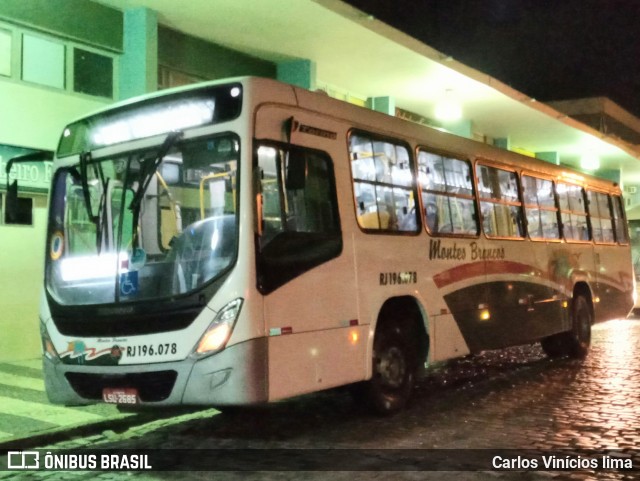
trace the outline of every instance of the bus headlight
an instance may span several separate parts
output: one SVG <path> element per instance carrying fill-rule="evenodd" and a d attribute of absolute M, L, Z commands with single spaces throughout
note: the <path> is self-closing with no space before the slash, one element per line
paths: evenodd
<path fill-rule="evenodd" d="M 195 354 L 200 356 L 205 355 L 212 354 L 224 348 L 230 337 L 244 301 L 240 298 L 230 302 L 219 311 L 215 318 L 199 341 L 195 350 Z"/>

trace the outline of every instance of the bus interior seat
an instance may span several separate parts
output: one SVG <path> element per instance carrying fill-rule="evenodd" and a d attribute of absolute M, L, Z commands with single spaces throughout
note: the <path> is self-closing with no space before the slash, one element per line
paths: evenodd
<path fill-rule="evenodd" d="M 390 216 L 388 212 L 384 211 L 378 211 L 380 212 L 373 211 L 375 212 L 368 212 L 358 216 L 358 220 L 361 227 L 367 229 L 387 229 L 389 226 L 389 222 Z"/>

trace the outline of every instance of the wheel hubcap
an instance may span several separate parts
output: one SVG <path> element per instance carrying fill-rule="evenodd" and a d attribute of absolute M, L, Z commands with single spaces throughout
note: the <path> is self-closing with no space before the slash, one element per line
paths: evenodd
<path fill-rule="evenodd" d="M 401 386 L 405 377 L 406 365 L 402 351 L 396 347 L 391 347 L 381 354 L 378 365 L 378 372 L 382 379 L 383 384 L 393 388 L 396 388 Z"/>

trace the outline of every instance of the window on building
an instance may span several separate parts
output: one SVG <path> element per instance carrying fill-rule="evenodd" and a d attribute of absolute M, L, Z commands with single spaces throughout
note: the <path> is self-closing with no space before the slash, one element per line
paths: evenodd
<path fill-rule="evenodd" d="M 65 39 L 38 33 L 12 25 L 0 21 L 0 75 L 14 79 L 58 89 L 68 92 L 75 92 L 105 98 L 114 98 L 117 94 L 117 84 L 114 77 L 117 72 L 117 55 L 91 47 L 87 48 Z"/>
<path fill-rule="evenodd" d="M 65 89 L 65 45 L 40 37 L 24 34 L 22 45 L 22 79 L 26 81 L 38 84 L 61 89 Z"/>
<path fill-rule="evenodd" d="M 560 239 L 560 233 L 558 219 L 558 211 L 556 207 L 553 182 L 549 180 L 532 177 L 525 174 L 522 178 L 523 196 L 527 222 L 527 229 L 531 239 Z"/>
<path fill-rule="evenodd" d="M 96 96 L 113 98 L 113 58 L 83 49 L 78 48 L 74 48 L 74 91 Z"/>
<path fill-rule="evenodd" d="M 477 168 L 478 182 L 478 194 L 482 214 L 483 230 L 488 236 L 510 238 L 523 238 L 525 233 L 522 207 L 518 192 L 518 178 L 516 173 L 494 167 L 478 164 Z"/>
<path fill-rule="evenodd" d="M 418 154 L 418 178 L 421 190 L 423 203 L 425 210 L 425 220 L 428 230 L 433 234 L 456 234 L 477 235 L 478 231 L 476 206 L 473 194 L 473 186 L 471 166 L 467 161 L 421 150 Z"/>
<path fill-rule="evenodd" d="M 0 75 L 5 76 L 11 76 L 11 64 L 12 42 L 12 32 L 8 30 L 0 29 Z"/>
<path fill-rule="evenodd" d="M 19 197 L 15 199 L 15 205 L 5 205 L 4 214 L 3 218 L 6 225 L 33 225 L 33 198 L 25 198 Z M 5 196 L 5 203 L 10 202 L 10 196 Z"/>
<path fill-rule="evenodd" d="M 558 183 L 556 187 L 560 209 L 563 235 L 565 239 L 576 241 L 588 241 L 591 239 L 588 227 L 584 195 L 584 190 L 579 186 L 561 183 Z"/>
<path fill-rule="evenodd" d="M 159 90 L 192 84 L 208 80 L 202 77 L 180 71 L 173 68 L 162 65 L 158 66 L 158 88 Z"/>
<path fill-rule="evenodd" d="M 353 134 L 350 138 L 351 165 L 358 223 L 362 229 L 392 232 L 418 232 L 418 213 L 416 207 L 415 184 L 408 149 L 398 143 L 374 138 L 364 134 Z"/>

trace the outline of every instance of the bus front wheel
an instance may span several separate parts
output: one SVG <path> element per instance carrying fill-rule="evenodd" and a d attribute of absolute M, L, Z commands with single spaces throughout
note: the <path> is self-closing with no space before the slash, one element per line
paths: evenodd
<path fill-rule="evenodd" d="M 565 356 L 578 359 L 584 358 L 587 354 L 589 350 L 591 338 L 591 327 L 593 320 L 592 310 L 589 302 L 584 295 L 578 295 L 573 299 L 571 316 L 572 320 L 572 326 L 571 330 L 544 338 L 541 342 L 542 348 L 549 357 L 563 357 Z"/>
<path fill-rule="evenodd" d="M 363 401 L 376 413 L 382 415 L 391 415 L 403 409 L 409 400 L 415 380 L 417 352 L 415 346 L 415 336 L 411 336 L 411 329 L 402 329 L 406 326 L 396 324 L 389 326 L 384 326 L 377 332 L 374 340 L 372 364 L 372 378 L 360 387 Z"/>

